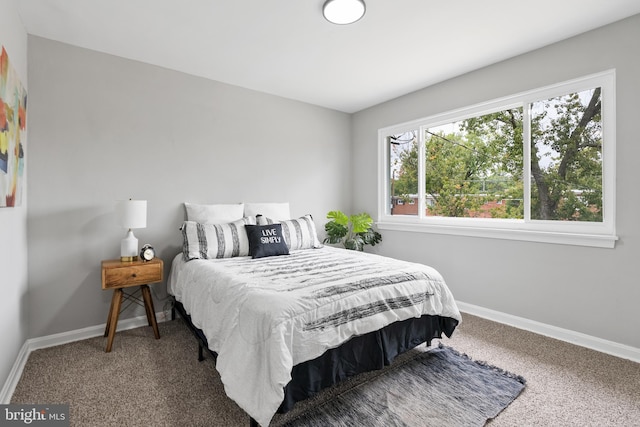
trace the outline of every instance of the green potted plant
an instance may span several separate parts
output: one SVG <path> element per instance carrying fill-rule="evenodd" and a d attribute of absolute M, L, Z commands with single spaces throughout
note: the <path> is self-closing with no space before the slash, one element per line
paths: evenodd
<path fill-rule="evenodd" d="M 368 213 L 362 213 L 349 216 L 340 211 L 330 211 L 326 216 L 330 221 L 325 224 L 325 229 L 327 236 L 324 240 L 324 243 L 335 244 L 342 243 L 345 248 L 353 250 L 363 251 L 365 245 L 369 245 L 374 246 L 382 240 L 382 235 L 373 229 L 373 220 Z"/>

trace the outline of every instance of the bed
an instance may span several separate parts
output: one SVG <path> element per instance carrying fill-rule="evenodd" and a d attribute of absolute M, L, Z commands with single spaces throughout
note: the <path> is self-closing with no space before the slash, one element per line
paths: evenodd
<path fill-rule="evenodd" d="M 451 335 L 461 319 L 457 306 L 441 275 L 433 268 L 420 264 L 401 261 L 372 254 L 324 246 L 318 242 L 312 219 L 307 216 L 294 220 L 282 220 L 278 226 L 257 225 L 247 216 L 234 225 L 209 225 L 188 221 L 182 227 L 184 242 L 183 252 L 174 258 L 168 280 L 168 290 L 176 302 L 176 306 L 201 342 L 216 356 L 216 366 L 227 394 L 260 425 L 267 426 L 276 412 L 286 412 L 298 401 L 305 399 L 325 387 L 358 373 L 380 368 L 392 362 L 396 355 L 434 338 Z M 270 244 L 264 257 L 253 258 L 260 251 L 252 243 L 252 233 L 260 230 L 261 240 L 287 242 L 283 253 L 274 254 Z"/>

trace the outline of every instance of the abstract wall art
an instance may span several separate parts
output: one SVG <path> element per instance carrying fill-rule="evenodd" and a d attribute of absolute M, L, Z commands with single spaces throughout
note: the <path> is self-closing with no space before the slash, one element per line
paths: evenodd
<path fill-rule="evenodd" d="M 9 207 L 20 206 L 22 201 L 22 192 L 24 184 L 24 173 L 26 130 L 27 93 L 9 61 L 8 55 L 3 45 L 0 57 L 0 207 Z"/>

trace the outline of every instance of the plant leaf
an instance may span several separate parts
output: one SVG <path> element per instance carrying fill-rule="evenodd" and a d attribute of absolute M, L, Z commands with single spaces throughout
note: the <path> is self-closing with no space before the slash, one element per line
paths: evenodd
<path fill-rule="evenodd" d="M 359 234 L 367 231 L 372 225 L 373 221 L 369 214 L 365 213 L 359 213 L 361 214 L 351 215 L 350 219 L 352 223 L 353 229 L 353 233 Z"/>
<path fill-rule="evenodd" d="M 353 238 L 345 240 L 344 245 L 346 249 L 362 251 L 364 247 L 364 243 L 361 237 L 356 235 Z"/>
<path fill-rule="evenodd" d="M 380 233 L 376 231 L 371 228 L 370 227 L 367 231 L 362 233 L 358 233 L 359 236 L 361 236 L 365 245 L 369 245 L 374 246 L 378 243 L 382 241 L 382 237 Z"/>
<path fill-rule="evenodd" d="M 327 213 L 327 219 L 329 219 L 333 221 L 338 224 L 346 227 L 348 224 L 349 218 L 342 212 L 338 210 L 334 211 L 331 211 Z"/>
<path fill-rule="evenodd" d="M 348 232 L 348 228 L 344 225 L 342 225 L 334 221 L 330 221 L 325 224 L 325 229 L 327 236 L 323 242 L 333 244 L 340 243 L 342 238 L 346 236 Z"/>

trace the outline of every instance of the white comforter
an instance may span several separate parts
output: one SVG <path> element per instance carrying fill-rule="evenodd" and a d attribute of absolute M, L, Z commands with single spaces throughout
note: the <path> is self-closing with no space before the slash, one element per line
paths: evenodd
<path fill-rule="evenodd" d="M 431 267 L 360 252 L 326 247 L 319 249 L 293 251 L 290 255 L 256 259 L 242 257 L 184 262 L 180 253 L 174 260 L 168 283 L 169 290 L 191 315 L 194 325 L 202 330 L 207 338 L 210 349 L 218 353 L 216 365 L 228 396 L 233 400 L 262 426 L 267 426 L 284 398 L 283 389 L 291 379 L 290 373 L 294 365 L 320 356 L 328 349 L 336 347 L 354 336 L 372 332 L 394 322 L 427 314 L 451 317 L 461 321 L 461 317 L 452 295 L 440 274 Z"/>

